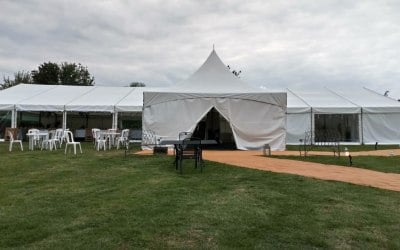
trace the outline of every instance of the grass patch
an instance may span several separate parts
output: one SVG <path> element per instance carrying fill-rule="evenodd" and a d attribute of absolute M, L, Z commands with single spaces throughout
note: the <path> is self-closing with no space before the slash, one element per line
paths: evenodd
<path fill-rule="evenodd" d="M 392 173 L 400 173 L 400 156 L 353 156 L 352 159 L 353 164 L 352 167 L 368 169 L 381 172 Z M 316 156 L 312 155 L 307 157 L 301 156 L 271 156 L 280 159 L 288 159 L 302 161 L 319 163 L 333 165 L 349 166 L 349 158 L 343 155 L 341 157 L 325 156 Z"/>
<path fill-rule="evenodd" d="M 341 152 L 343 152 L 345 147 L 347 147 L 350 152 L 368 151 L 372 151 L 376 150 L 374 145 L 340 145 Z M 399 145 L 395 144 L 391 145 L 378 145 L 377 149 L 379 150 L 394 149 L 399 149 Z M 316 147 L 312 147 L 309 151 L 324 151 L 333 152 L 332 147 L 322 147 L 314 146 Z M 286 145 L 286 150 L 291 151 L 299 151 L 299 145 Z"/>
<path fill-rule="evenodd" d="M 4 143 L 0 147 L 0 248 L 23 248 L 44 249 L 67 248 L 89 249 L 108 248 L 150 248 L 154 249 L 167 248 L 209 248 L 213 249 L 250 248 L 283 248 L 288 249 L 311 248 L 400 248 L 400 217 L 398 211 L 400 204 L 400 193 L 344 183 L 317 180 L 296 176 L 233 167 L 207 161 L 203 174 L 194 169 L 191 161 L 184 161 L 184 175 L 178 174 L 172 164 L 173 157 L 163 156 L 141 156 L 130 154 L 124 159 L 124 151 L 94 151 L 88 142 L 83 145 L 84 155 L 65 157 L 62 151 L 8 152 Z"/>

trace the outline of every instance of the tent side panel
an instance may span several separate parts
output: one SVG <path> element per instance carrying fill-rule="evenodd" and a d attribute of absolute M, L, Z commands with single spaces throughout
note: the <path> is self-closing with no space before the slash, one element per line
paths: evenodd
<path fill-rule="evenodd" d="M 367 113 L 363 115 L 363 124 L 364 128 L 363 132 L 364 138 L 364 144 L 373 144 L 377 142 L 381 144 L 400 144 L 400 131 L 399 127 L 400 121 L 400 114 L 396 113 L 376 114 Z"/>
<path fill-rule="evenodd" d="M 289 144 L 300 144 L 299 139 L 304 139 L 305 133 L 306 131 L 310 131 L 311 129 L 311 113 L 304 113 L 290 114 L 291 113 L 287 114 L 287 128 L 286 143 Z"/>
<path fill-rule="evenodd" d="M 285 144 L 286 131 L 285 127 L 286 123 L 285 107 L 276 106 L 260 102 L 239 99 L 217 98 L 216 106 L 215 107 L 228 121 L 231 125 L 233 134 L 235 138 L 237 149 L 248 150 L 261 149 L 265 144 L 269 144 L 272 150 L 285 150 Z"/>
<path fill-rule="evenodd" d="M 203 101 L 202 99 L 187 99 L 161 103 L 144 107 L 143 114 L 143 132 L 150 131 L 154 131 L 156 138 L 173 139 L 178 139 L 178 133 L 186 131 L 194 131 L 197 124 L 207 113 L 211 109 L 212 103 Z M 143 98 L 146 100 L 146 93 Z"/>
<path fill-rule="evenodd" d="M 225 118 L 231 125 L 232 129 L 238 149 L 251 149 L 262 148 L 264 144 L 270 144 L 272 150 L 285 150 L 286 124 L 286 102 L 280 106 L 270 104 L 256 101 L 221 97 L 211 97 L 207 95 L 203 97 L 183 99 L 164 97 L 162 93 L 144 93 L 143 131 L 154 131 L 156 136 L 172 139 L 177 139 L 179 132 L 186 131 L 193 131 L 198 123 L 207 113 L 214 106 Z M 162 99 L 169 99 L 175 101 L 157 102 L 153 102 L 157 95 Z M 165 95 L 173 95 L 176 93 L 165 93 Z M 280 93 L 278 97 L 283 94 Z"/>

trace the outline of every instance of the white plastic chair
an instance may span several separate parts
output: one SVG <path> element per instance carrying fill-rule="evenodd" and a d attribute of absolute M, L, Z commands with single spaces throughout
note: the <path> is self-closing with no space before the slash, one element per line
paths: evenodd
<path fill-rule="evenodd" d="M 79 145 L 80 151 L 82 155 L 82 150 L 80 142 L 75 142 L 74 140 L 73 133 L 70 131 L 65 131 L 64 134 L 64 138 L 66 138 L 65 154 L 67 153 L 68 145 L 72 145 L 74 148 L 74 153 L 76 156 L 76 146 Z"/>
<path fill-rule="evenodd" d="M 8 131 L 9 135 L 10 142 L 9 149 L 10 153 L 12 150 L 12 145 L 15 143 L 19 143 L 20 145 L 21 151 L 23 151 L 23 149 L 22 140 L 14 140 L 14 137 L 12 132 L 10 131 Z"/>
<path fill-rule="evenodd" d="M 47 135 L 42 141 L 41 146 L 41 150 L 45 149 L 49 149 L 51 151 L 53 147 L 53 143 L 52 139 L 54 139 L 55 132 L 56 131 L 52 130 L 50 131 L 49 131 Z"/>
<path fill-rule="evenodd" d="M 55 130 L 50 130 L 48 135 L 47 139 L 43 140 L 42 142 L 42 146 L 41 150 L 46 149 L 50 149 L 48 150 L 52 151 L 54 147 L 54 149 L 57 149 L 57 144 L 58 142 L 61 148 L 61 143 L 59 138 L 57 136 L 57 131 Z"/>
<path fill-rule="evenodd" d="M 55 150 L 57 147 L 57 142 L 60 149 L 61 148 L 63 141 L 64 130 L 61 128 L 55 130 L 55 134 L 54 136 L 53 143 Z"/>
<path fill-rule="evenodd" d="M 128 147 L 129 141 L 129 129 L 124 129 L 123 131 L 122 129 L 121 136 L 118 138 L 117 143 L 117 148 L 118 150 L 121 143 L 121 146 Z"/>
<path fill-rule="evenodd" d="M 97 146 L 97 132 L 101 131 L 100 129 L 96 128 L 92 128 L 92 133 L 94 148 L 98 147 Z"/>
<path fill-rule="evenodd" d="M 67 129 L 63 130 L 62 134 L 61 135 L 61 140 L 60 141 L 62 146 L 63 142 L 67 143 L 65 142 L 67 142 L 66 133 L 68 131 L 70 131 L 68 127 Z"/>
<path fill-rule="evenodd" d="M 95 136 L 95 147 L 97 150 L 98 152 L 102 147 L 105 151 L 107 147 L 107 137 L 105 133 L 100 130 L 97 130 L 94 132 Z"/>
<path fill-rule="evenodd" d="M 29 137 L 30 150 L 33 150 L 35 146 L 38 147 L 39 147 L 40 140 L 39 131 L 40 133 L 39 129 L 29 129 L 27 134 Z"/>

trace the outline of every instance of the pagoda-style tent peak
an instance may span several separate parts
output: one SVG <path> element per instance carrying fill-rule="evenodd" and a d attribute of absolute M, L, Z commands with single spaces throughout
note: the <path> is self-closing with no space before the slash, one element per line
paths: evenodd
<path fill-rule="evenodd" d="M 188 78 L 177 84 L 171 87 L 170 91 L 188 92 L 211 93 L 221 93 L 254 92 L 260 92 L 260 90 L 245 83 L 239 77 L 234 75 L 222 61 L 214 49 L 213 49 L 209 56 L 199 69 Z"/>

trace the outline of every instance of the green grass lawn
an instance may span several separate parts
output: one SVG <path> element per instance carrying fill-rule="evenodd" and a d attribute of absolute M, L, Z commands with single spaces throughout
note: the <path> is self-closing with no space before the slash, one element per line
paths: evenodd
<path fill-rule="evenodd" d="M 352 163 L 353 163 L 352 167 L 363 168 L 381 172 L 392 173 L 400 173 L 400 156 L 352 156 Z M 349 166 L 349 158 L 343 155 L 341 157 L 325 156 L 315 156 L 311 155 L 306 157 L 302 156 L 274 156 L 272 157 L 283 159 L 289 159 L 294 160 L 314 162 L 318 163 L 334 165 Z"/>
<path fill-rule="evenodd" d="M 172 164 L 172 157 L 162 156 L 139 156 L 130 154 L 125 159 L 123 151 L 95 152 L 89 143 L 84 144 L 84 155 L 65 157 L 62 151 L 7 152 L 6 143 L 0 143 L 0 248 L 69 249 L 93 249 L 106 248 L 119 249 L 142 248 L 158 249 L 173 248 L 190 249 L 194 248 L 251 249 L 281 248 L 286 249 L 317 248 L 400 249 L 400 193 L 344 183 L 318 180 L 298 176 L 272 173 L 207 162 L 203 174 L 194 169 L 192 161 L 184 161 L 184 175 L 178 174 Z"/>
<path fill-rule="evenodd" d="M 371 151 L 376 150 L 374 145 L 340 145 L 341 152 L 343 152 L 345 147 L 347 147 L 350 152 L 365 151 Z M 308 149 L 311 151 L 326 151 L 333 152 L 333 151 L 332 147 L 321 147 L 315 146 Z M 394 145 L 378 145 L 377 148 L 378 150 L 393 149 L 399 149 L 399 145 L 398 145 L 392 144 Z M 292 151 L 299 151 L 299 145 L 287 145 L 285 150 Z"/>

